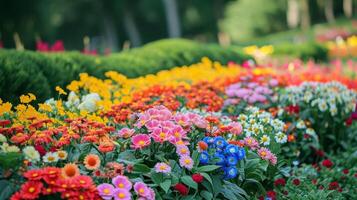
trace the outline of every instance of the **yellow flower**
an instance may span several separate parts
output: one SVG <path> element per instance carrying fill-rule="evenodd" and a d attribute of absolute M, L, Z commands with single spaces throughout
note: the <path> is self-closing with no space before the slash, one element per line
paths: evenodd
<path fill-rule="evenodd" d="M 61 95 L 67 95 L 67 94 L 61 87 L 57 86 L 56 86 L 55 90 Z"/>
<path fill-rule="evenodd" d="M 28 95 L 21 95 L 20 98 L 20 102 L 23 103 L 29 103 L 34 100 L 36 100 L 36 96 L 31 93 L 26 94 Z"/>

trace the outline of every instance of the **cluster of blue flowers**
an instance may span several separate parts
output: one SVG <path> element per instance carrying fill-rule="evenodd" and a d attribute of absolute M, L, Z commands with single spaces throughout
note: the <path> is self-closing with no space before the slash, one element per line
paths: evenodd
<path fill-rule="evenodd" d="M 214 164 L 222 166 L 222 171 L 223 169 L 225 179 L 231 179 L 236 177 L 239 173 L 237 167 L 237 162 L 245 158 L 245 150 L 237 145 L 229 144 L 223 137 L 220 136 L 216 137 L 206 137 L 202 140 L 208 145 L 208 150 L 201 152 L 199 160 L 202 165 L 210 164 Z"/>

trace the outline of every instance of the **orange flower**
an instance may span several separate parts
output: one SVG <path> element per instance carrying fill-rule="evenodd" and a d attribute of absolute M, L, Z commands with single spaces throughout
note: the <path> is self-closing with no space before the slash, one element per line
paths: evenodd
<path fill-rule="evenodd" d="M 103 142 L 102 144 L 101 142 L 98 148 L 99 151 L 103 153 L 105 153 L 110 152 L 114 150 L 114 144 L 110 142 Z"/>
<path fill-rule="evenodd" d="M 72 178 L 78 176 L 80 174 L 79 169 L 77 165 L 72 163 L 69 163 L 65 165 L 62 169 L 62 176 L 66 178 Z"/>
<path fill-rule="evenodd" d="M 288 142 L 292 142 L 295 141 L 295 137 L 294 134 L 290 134 L 289 136 L 288 134 Z"/>
<path fill-rule="evenodd" d="M 88 170 L 95 170 L 99 168 L 101 162 L 99 156 L 94 154 L 90 154 L 85 157 L 83 162 L 85 166 Z"/>

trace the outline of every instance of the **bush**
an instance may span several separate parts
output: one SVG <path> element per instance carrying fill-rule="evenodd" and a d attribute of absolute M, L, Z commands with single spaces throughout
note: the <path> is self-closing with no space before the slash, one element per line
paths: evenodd
<path fill-rule="evenodd" d="M 117 71 L 131 78 L 149 74 L 155 73 L 161 70 L 173 68 L 172 67 L 192 64 L 200 61 L 202 57 L 206 56 L 213 60 L 223 63 L 230 61 L 241 62 L 249 57 L 243 54 L 240 49 L 224 48 L 217 45 L 210 44 L 206 45 L 183 39 L 169 39 L 150 43 L 142 47 L 124 51 L 119 53 L 115 53 L 109 56 L 92 56 L 84 55 L 78 52 L 48 53 L 42 53 L 30 51 L 0 50 L 0 98 L 5 101 L 18 102 L 17 97 L 24 93 L 33 92 L 41 102 L 55 94 L 54 87 L 59 86 L 64 87 L 73 80 L 78 78 L 78 74 L 84 72 L 97 77 L 103 78 L 106 71 L 112 70 Z"/>
<path fill-rule="evenodd" d="M 273 54 L 278 56 L 285 55 L 291 57 L 299 58 L 305 61 L 311 59 L 313 59 L 317 61 L 326 61 L 328 58 L 328 50 L 324 45 L 316 43 L 311 42 L 309 43 L 300 44 L 296 44 L 284 43 L 285 44 L 274 45 L 274 52 Z"/>

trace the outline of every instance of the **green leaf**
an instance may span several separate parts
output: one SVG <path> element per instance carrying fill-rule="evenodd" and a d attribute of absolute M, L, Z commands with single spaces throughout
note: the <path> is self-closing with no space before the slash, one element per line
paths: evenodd
<path fill-rule="evenodd" d="M 147 165 L 143 164 L 134 164 L 133 169 L 134 172 L 145 173 L 149 173 L 151 170 Z"/>
<path fill-rule="evenodd" d="M 22 160 L 23 162 L 23 157 L 21 153 L 11 152 L 7 152 L 9 153 L 0 153 L 0 164 L 1 168 L 5 169 L 5 170 L 13 168 L 17 166 L 21 166 Z"/>
<path fill-rule="evenodd" d="M 210 172 L 215 170 L 221 167 L 222 166 L 214 165 L 206 165 L 204 166 L 198 167 L 196 171 L 199 172 Z"/>
<path fill-rule="evenodd" d="M 208 200 L 212 200 L 213 198 L 213 194 L 212 194 L 209 192 L 205 190 L 204 190 L 200 192 L 200 194 L 204 199 Z"/>
<path fill-rule="evenodd" d="M 171 186 L 171 179 L 166 179 L 164 182 L 160 183 L 160 187 L 166 192 L 164 193 L 167 193 Z"/>
<path fill-rule="evenodd" d="M 9 199 L 11 195 L 15 192 L 15 187 L 13 187 L 13 186 L 9 181 L 5 180 L 0 180 L 0 189 L 1 187 L 0 194 L 0 199 Z"/>
<path fill-rule="evenodd" d="M 209 174 L 205 173 L 200 173 L 212 186 L 213 184 L 213 182 Z"/>
<path fill-rule="evenodd" d="M 194 200 L 195 198 L 194 197 L 196 196 L 192 195 L 188 195 L 188 196 L 181 198 L 181 200 Z"/>
<path fill-rule="evenodd" d="M 163 182 L 163 175 L 160 173 L 151 173 L 151 176 L 150 177 L 153 182 L 158 185 Z"/>
<path fill-rule="evenodd" d="M 181 181 L 188 186 L 192 188 L 196 189 L 198 188 L 198 184 L 195 182 L 193 180 L 191 176 L 183 176 L 182 178 L 181 176 Z"/>

